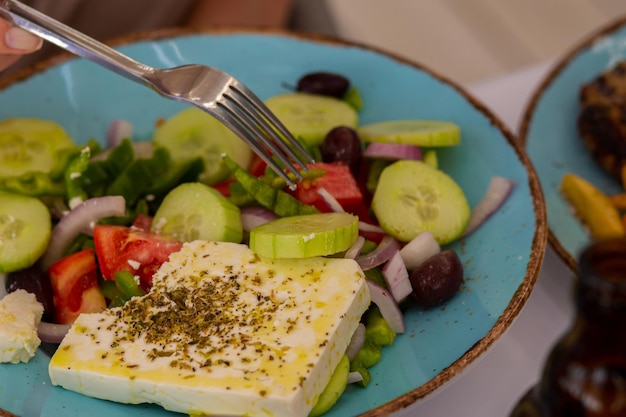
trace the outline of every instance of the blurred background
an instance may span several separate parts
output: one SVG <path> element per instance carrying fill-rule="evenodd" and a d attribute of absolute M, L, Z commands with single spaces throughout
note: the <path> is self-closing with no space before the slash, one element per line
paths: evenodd
<path fill-rule="evenodd" d="M 564 53 L 588 34 L 611 21 L 626 15 L 626 2 L 615 0 L 370 0 L 301 0 L 296 2 L 293 24 L 295 28 L 322 32 L 375 46 L 422 63 L 431 69 L 458 82 L 471 83 L 505 74 L 527 66 L 543 62 Z"/>
<path fill-rule="evenodd" d="M 554 58 L 566 52 L 584 37 L 606 24 L 626 14 L 626 1 L 613 0 L 334 0 L 167 0 L 156 2 L 152 0 L 61 0 L 21 0 L 26 3 L 97 39 L 106 40 L 134 32 L 174 26 L 208 26 L 213 25 L 290 28 L 295 30 L 325 34 L 373 46 L 415 61 L 459 83 L 476 83 Z M 59 52 L 55 46 L 46 43 L 40 53 L 23 58 L 18 65 L 0 74 L 0 78 L 50 54 Z"/>

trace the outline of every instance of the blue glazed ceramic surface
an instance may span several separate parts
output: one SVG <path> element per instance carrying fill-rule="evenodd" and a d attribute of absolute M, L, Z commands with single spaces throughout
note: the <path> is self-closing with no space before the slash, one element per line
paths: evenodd
<path fill-rule="evenodd" d="M 444 306 L 424 311 L 412 305 L 406 313 L 407 332 L 397 337 L 393 345 L 384 349 L 382 360 L 372 368 L 372 383 L 366 388 L 350 387 L 327 416 L 382 415 L 406 406 L 429 394 L 456 375 L 485 351 L 506 329 L 527 300 L 540 268 L 547 238 L 543 200 L 535 173 L 525 154 L 493 115 L 458 88 L 421 67 L 362 46 L 284 33 L 219 32 L 169 34 L 167 38 L 138 41 L 119 48 L 126 54 L 149 65 L 166 67 L 189 63 L 202 63 L 225 70 L 244 82 L 263 99 L 287 90 L 304 73 L 321 69 L 345 74 L 361 93 L 364 105 L 360 115 L 362 123 L 393 119 L 414 118 L 450 120 L 461 126 L 462 145 L 439 152 L 440 164 L 463 188 L 472 207 L 481 199 L 492 175 L 512 178 L 516 185 L 511 197 L 501 209 L 474 234 L 449 246 L 458 251 L 465 267 L 465 282 L 461 291 Z M 42 117 L 60 122 L 77 141 L 104 137 L 109 122 L 117 117 L 132 121 L 138 137 L 149 138 L 156 120 L 173 114 L 182 108 L 180 104 L 159 97 L 153 92 L 86 61 L 73 59 L 0 89 L 0 118 L 15 116 Z M 30 363 L 14 365 L 0 364 L 0 407 L 22 416 L 65 417 L 82 417 L 86 415 L 149 416 L 153 417 L 174 415 L 154 405 L 124 405 L 90 398 L 52 386 L 47 375 L 48 357 L 41 349 Z"/>
<path fill-rule="evenodd" d="M 535 93 L 526 112 L 519 137 L 525 144 L 541 181 L 545 197 L 550 232 L 549 239 L 556 251 L 571 268 L 575 268 L 578 254 L 590 241 L 589 235 L 574 215 L 559 190 L 561 179 L 566 173 L 571 172 L 591 182 L 603 191 L 610 194 L 624 191 L 619 182 L 600 169 L 582 143 L 576 126 L 579 109 L 579 97 L 580 87 L 611 67 L 620 60 L 626 59 L 626 21 L 620 20 L 593 34 L 572 49 L 570 53 L 566 54 L 548 75 Z"/>

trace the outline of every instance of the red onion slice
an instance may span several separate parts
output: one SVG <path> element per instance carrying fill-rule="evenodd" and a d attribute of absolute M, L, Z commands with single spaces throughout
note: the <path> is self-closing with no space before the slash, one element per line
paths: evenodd
<path fill-rule="evenodd" d="M 349 371 L 347 382 L 349 384 L 360 382 L 363 380 L 362 374 L 356 371 L 351 371 L 350 373 Z"/>
<path fill-rule="evenodd" d="M 369 280 L 367 280 L 370 292 L 370 296 L 373 303 L 376 304 L 380 311 L 382 316 L 386 321 L 392 330 L 393 330 L 397 333 L 404 333 L 405 329 L 404 318 L 398 305 L 391 294 L 387 290 L 375 283 Z"/>
<path fill-rule="evenodd" d="M 481 201 L 476 205 L 472 211 L 466 228 L 462 235 L 464 237 L 472 233 L 490 217 L 508 198 L 514 186 L 514 181 L 503 177 L 493 176 L 491 180 L 485 195 Z"/>
<path fill-rule="evenodd" d="M 396 302 L 399 302 L 403 300 L 411 294 L 413 290 L 409 278 L 408 271 L 403 261 L 399 250 L 397 250 L 386 264 L 382 268 L 382 273 L 388 288 Z"/>
<path fill-rule="evenodd" d="M 361 232 L 367 232 L 385 234 L 386 232 L 379 226 L 374 225 L 363 221 L 359 221 L 358 227 Z"/>
<path fill-rule="evenodd" d="M 401 248 L 400 253 L 405 265 L 408 270 L 413 270 L 423 263 L 427 259 L 435 255 L 441 251 L 440 246 L 430 231 L 425 231 L 417 235 L 417 236 Z"/>
<path fill-rule="evenodd" d="M 249 232 L 255 227 L 268 222 L 279 217 L 276 214 L 269 210 L 262 207 L 252 206 L 254 207 L 245 207 L 240 209 L 243 230 L 246 232 Z"/>
<path fill-rule="evenodd" d="M 346 350 L 346 354 L 351 362 L 354 359 L 362 347 L 365 340 L 365 331 L 366 329 L 364 323 L 359 323 L 357 328 L 353 334 L 350 342 Z"/>
<path fill-rule="evenodd" d="M 52 343 L 60 343 L 70 329 L 71 324 L 58 324 L 41 321 L 38 326 L 37 330 L 38 336 L 43 342 Z"/>
<path fill-rule="evenodd" d="M 364 157 L 380 159 L 393 160 L 407 159 L 412 160 L 422 160 L 422 155 L 421 148 L 417 146 L 408 144 L 388 143 L 370 143 L 364 151 L 363 155 Z"/>
<path fill-rule="evenodd" d="M 333 195 L 327 190 L 323 187 L 319 187 L 316 191 L 333 212 L 343 212 L 345 211 L 341 205 Z"/>
<path fill-rule="evenodd" d="M 107 144 L 108 148 L 113 148 L 120 144 L 122 140 L 127 138 L 131 139 L 133 131 L 133 126 L 129 121 L 118 119 L 114 120 L 109 124 L 107 132 Z"/>
<path fill-rule="evenodd" d="M 125 214 L 125 199 L 121 196 L 103 196 L 89 199 L 80 204 L 63 217 L 52 230 L 51 238 L 47 250 L 42 257 L 42 267 L 46 270 L 55 262 L 60 259 L 66 249 L 77 235 L 93 225 L 99 219 L 112 216 L 121 216 Z"/>
<path fill-rule="evenodd" d="M 400 246 L 397 240 L 389 235 L 386 235 L 381 241 L 377 248 L 365 255 L 356 258 L 356 260 L 364 271 L 380 265 L 389 260 L 397 250 L 399 250 Z"/>
<path fill-rule="evenodd" d="M 344 254 L 344 258 L 351 259 L 356 259 L 364 245 L 366 239 L 362 236 L 358 236 L 354 243 L 351 246 Z"/>

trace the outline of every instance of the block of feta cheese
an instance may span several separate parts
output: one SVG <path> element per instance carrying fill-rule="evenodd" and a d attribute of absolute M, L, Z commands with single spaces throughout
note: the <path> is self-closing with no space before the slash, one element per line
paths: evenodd
<path fill-rule="evenodd" d="M 8 294 L 0 301 L 0 362 L 5 363 L 11 363 L 28 362 L 35 354 L 41 342 L 37 334 L 37 327 L 40 321 L 44 311 L 43 305 L 37 301 L 35 295 L 22 290 L 18 290 Z"/>
<path fill-rule="evenodd" d="M 362 315 L 370 303 L 370 296 L 363 272 L 354 260 L 319 258 L 270 260 L 261 258 L 244 245 L 201 241 L 185 243 L 182 250 L 171 255 L 154 276 L 152 289 L 146 296 L 134 298 L 123 306 L 100 313 L 81 314 L 51 359 L 49 373 L 53 384 L 90 396 L 125 403 L 156 403 L 168 410 L 195 415 L 209 414 L 287 417 L 306 417 L 343 356 Z"/>

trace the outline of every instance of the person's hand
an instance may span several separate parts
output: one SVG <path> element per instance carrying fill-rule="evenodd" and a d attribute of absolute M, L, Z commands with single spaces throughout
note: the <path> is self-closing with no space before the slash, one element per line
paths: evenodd
<path fill-rule="evenodd" d="M 41 48 L 43 41 L 42 39 L 20 28 L 14 26 L 4 20 L 0 19 L 0 71 L 6 69 L 18 60 L 22 55 L 34 52 Z"/>

